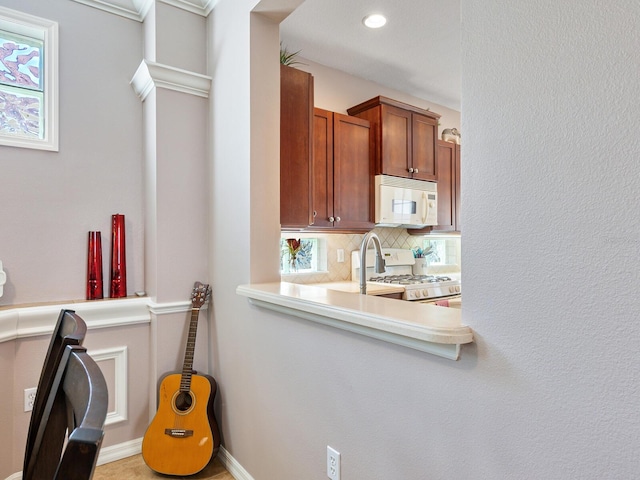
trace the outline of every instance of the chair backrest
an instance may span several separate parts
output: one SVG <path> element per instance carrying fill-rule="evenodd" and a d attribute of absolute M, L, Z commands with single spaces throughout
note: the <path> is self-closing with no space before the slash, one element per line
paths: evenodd
<path fill-rule="evenodd" d="M 83 319 L 72 310 L 63 309 L 60 313 L 52 335 L 41 373 L 36 393 L 28 432 L 23 471 L 26 471 L 26 461 L 30 458 L 35 438 L 35 429 L 41 423 L 44 405 L 51 391 L 54 379 L 67 345 L 81 345 L 86 334 L 87 327 Z"/>
<path fill-rule="evenodd" d="M 25 457 L 24 480 L 89 480 L 93 474 L 104 434 L 103 428 L 108 408 L 108 393 L 105 379 L 99 367 L 82 346 L 76 345 L 68 345 L 64 349 L 60 364 L 54 376 L 50 393 L 44 401 L 42 418 L 39 425 L 34 426 L 33 443 L 29 458 Z"/>

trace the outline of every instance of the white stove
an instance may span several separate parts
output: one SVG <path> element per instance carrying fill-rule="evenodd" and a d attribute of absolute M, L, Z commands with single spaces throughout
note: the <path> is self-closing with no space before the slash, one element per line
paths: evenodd
<path fill-rule="evenodd" d="M 451 276 L 423 274 L 414 274 L 414 270 L 422 270 L 417 264 L 412 251 L 408 249 L 401 249 L 383 248 L 382 253 L 386 263 L 386 271 L 381 274 L 375 273 L 373 269 L 375 254 L 373 249 L 367 250 L 367 283 L 382 283 L 402 287 L 404 291 L 402 296 L 403 300 L 416 301 L 431 301 L 439 299 L 446 299 L 457 298 L 461 296 L 461 284 L 460 279 Z M 358 281 L 359 275 L 360 256 L 359 251 L 353 251 L 352 256 L 352 281 Z"/>

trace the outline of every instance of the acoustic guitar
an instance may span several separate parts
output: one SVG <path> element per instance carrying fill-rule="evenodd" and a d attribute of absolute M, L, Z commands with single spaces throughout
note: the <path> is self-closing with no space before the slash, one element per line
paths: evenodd
<path fill-rule="evenodd" d="M 192 294 L 191 318 L 183 366 L 181 374 L 174 373 L 165 375 L 160 384 L 158 399 L 158 409 L 143 438 L 142 447 L 142 455 L 146 464 L 157 473 L 179 476 L 195 474 L 205 468 L 217 453 L 220 445 L 220 436 L 219 429 L 214 417 L 213 406 L 217 389 L 216 381 L 209 375 L 197 374 L 192 370 L 198 319 L 200 309 L 210 298 L 210 286 L 196 281 Z"/>

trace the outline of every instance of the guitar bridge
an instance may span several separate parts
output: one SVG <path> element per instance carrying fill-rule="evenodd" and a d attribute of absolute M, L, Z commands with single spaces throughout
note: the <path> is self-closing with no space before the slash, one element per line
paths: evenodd
<path fill-rule="evenodd" d="M 193 430 L 179 429 L 165 429 L 165 434 L 171 437 L 177 438 L 181 438 L 193 436 Z"/>

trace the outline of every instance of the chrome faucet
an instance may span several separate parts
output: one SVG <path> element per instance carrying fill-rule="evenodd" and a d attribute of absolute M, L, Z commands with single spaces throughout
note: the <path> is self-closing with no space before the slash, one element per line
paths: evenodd
<path fill-rule="evenodd" d="M 382 247 L 378 236 L 374 232 L 370 231 L 363 238 L 360 249 L 360 294 L 366 294 L 366 255 L 369 243 L 373 240 L 376 255 L 375 260 L 375 273 L 381 273 L 385 272 L 385 261 L 382 255 Z"/>

